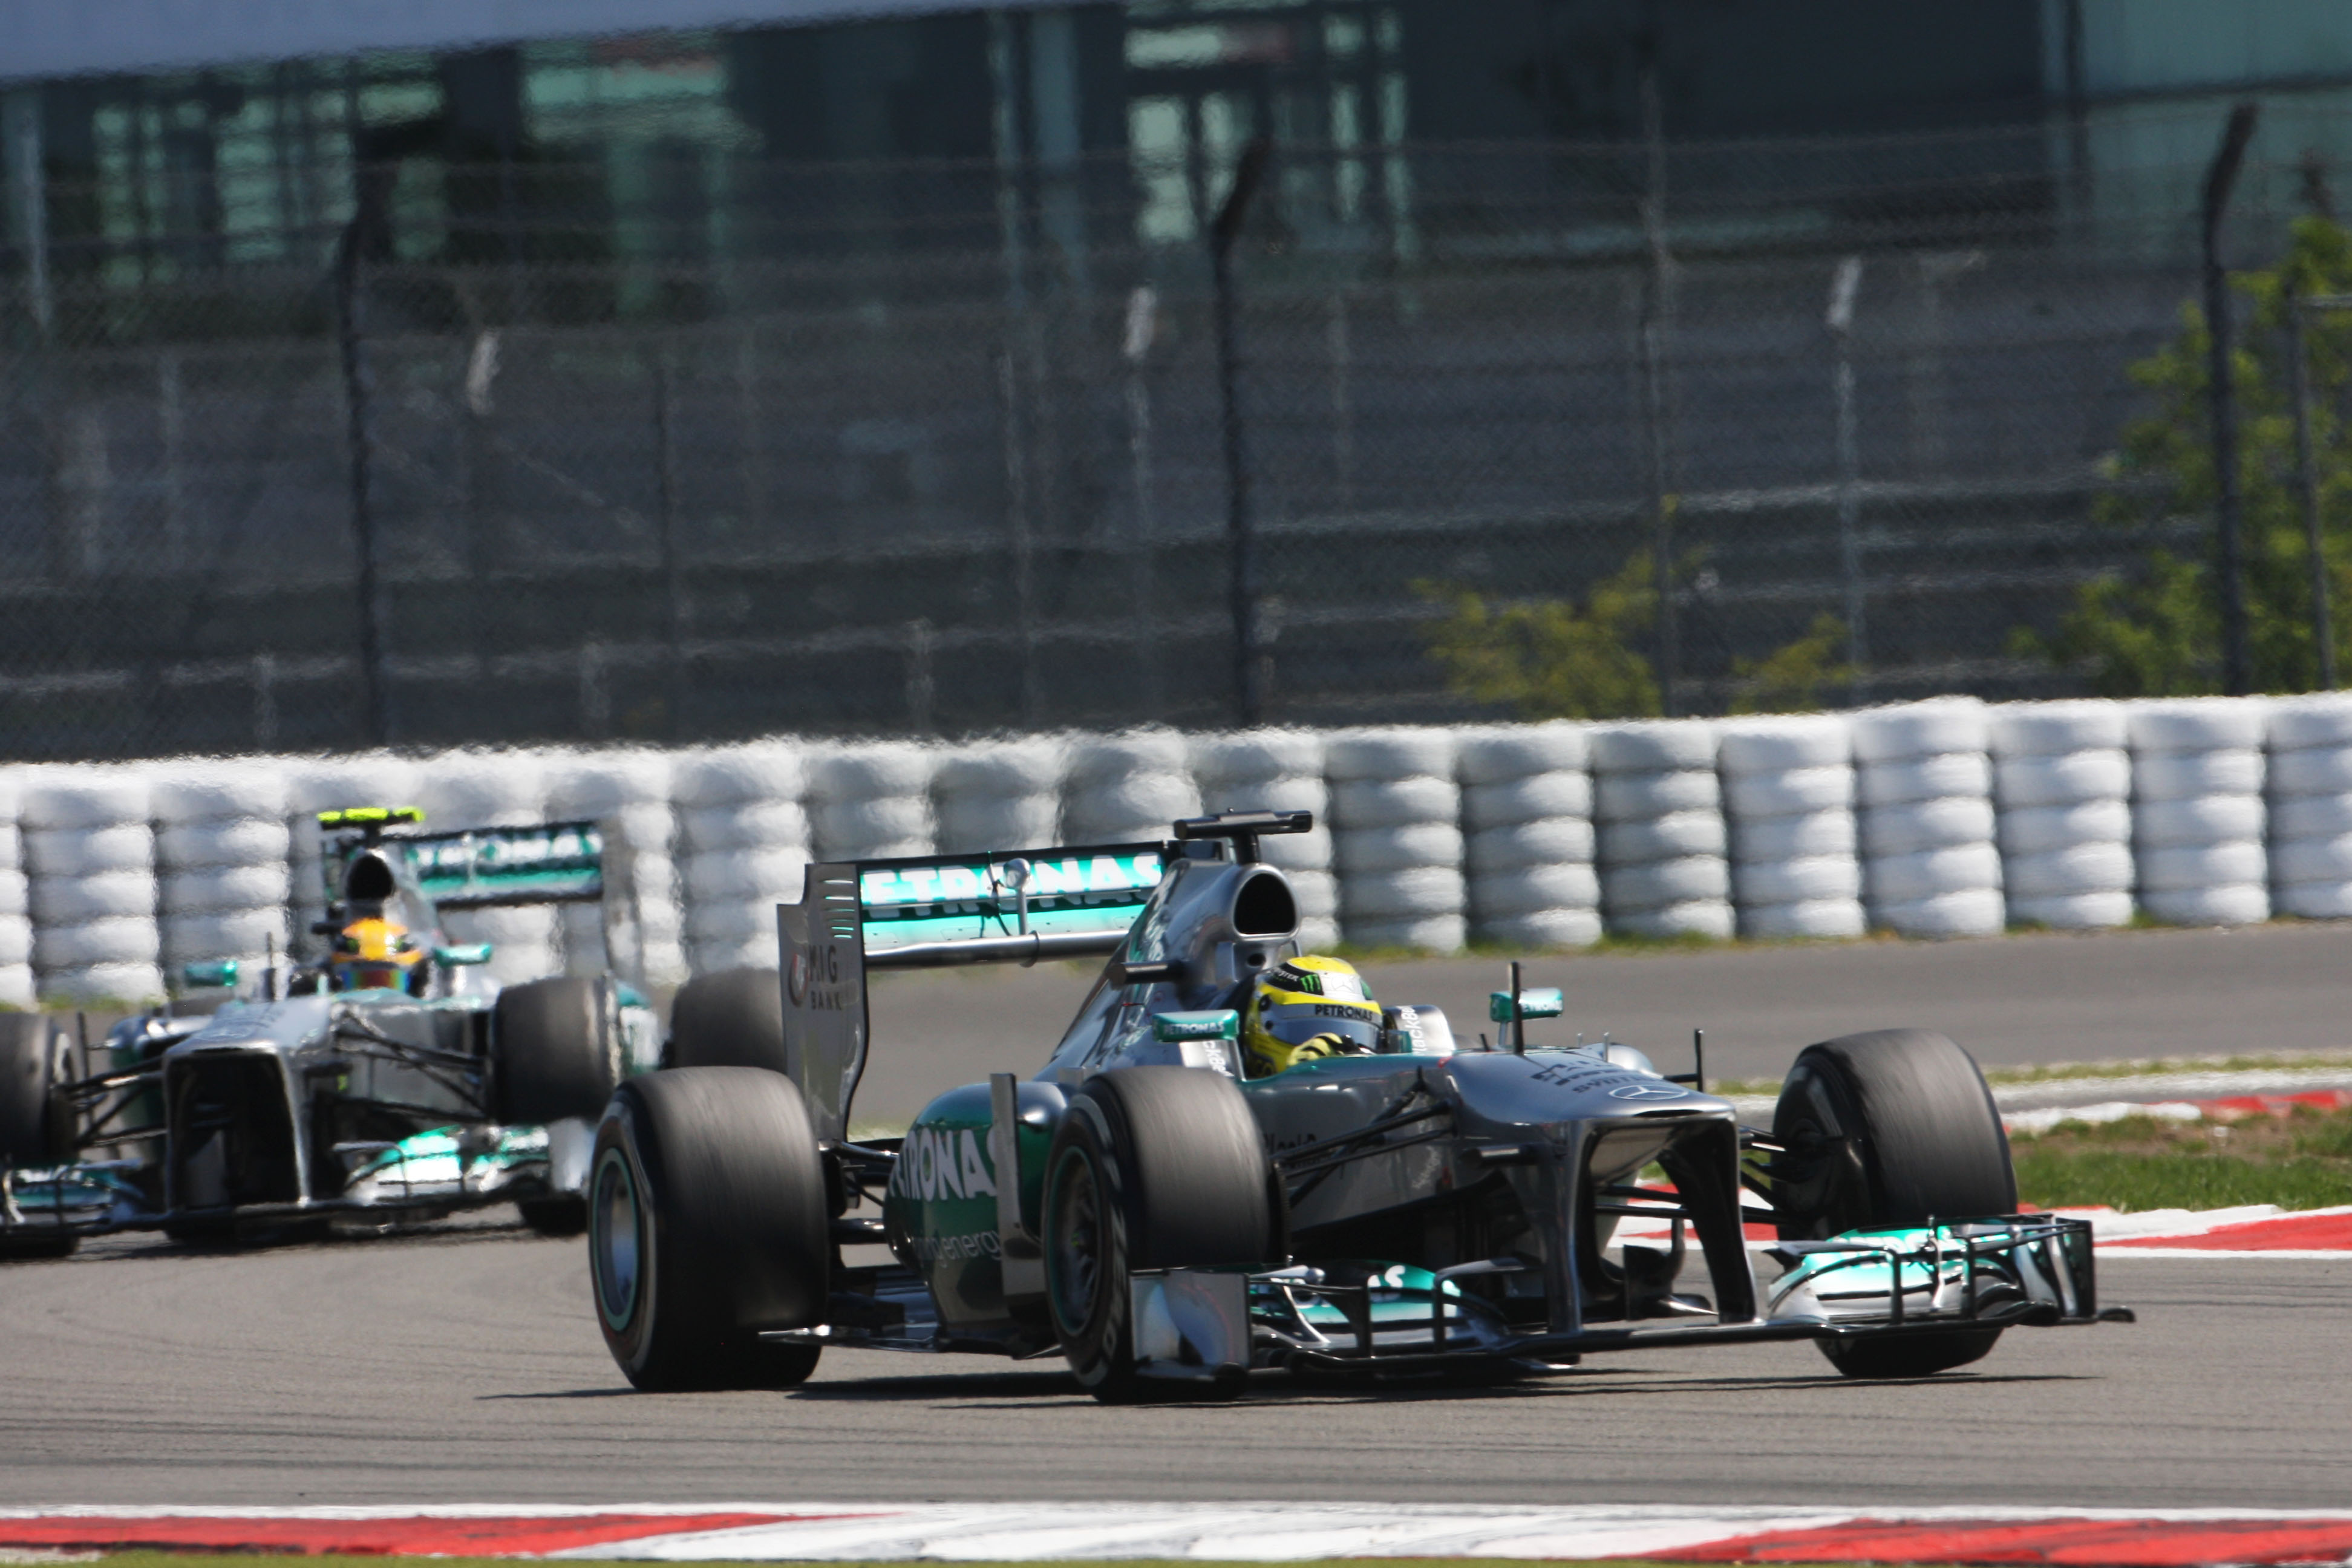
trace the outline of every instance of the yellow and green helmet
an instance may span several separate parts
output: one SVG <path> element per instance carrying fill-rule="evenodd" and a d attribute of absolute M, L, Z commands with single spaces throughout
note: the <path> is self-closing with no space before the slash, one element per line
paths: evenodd
<path fill-rule="evenodd" d="M 1311 954 L 1288 959 L 1263 975 L 1255 984 L 1244 1021 L 1242 1044 L 1247 1075 L 1257 1079 L 1283 1071 L 1300 1061 L 1335 1055 L 1370 1053 L 1378 1049 L 1383 1015 L 1357 970 L 1344 960 Z"/>

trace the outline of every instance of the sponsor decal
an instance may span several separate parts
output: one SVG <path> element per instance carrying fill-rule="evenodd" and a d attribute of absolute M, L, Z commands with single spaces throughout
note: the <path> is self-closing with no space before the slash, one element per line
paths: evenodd
<path fill-rule="evenodd" d="M 1622 1100 L 1648 1101 L 1675 1100 L 1685 1097 L 1687 1091 L 1676 1085 L 1635 1083 L 1622 1086 L 1610 1091 L 1610 1098 Z"/>
<path fill-rule="evenodd" d="M 569 823 L 530 827 L 479 829 L 450 834 L 405 836 L 390 841 L 405 858 L 421 891 L 437 903 L 457 907 L 473 903 L 532 900 L 586 900 L 601 897 L 602 834 L 593 823 Z"/>
<path fill-rule="evenodd" d="M 787 966 L 786 984 L 792 1005 L 819 1011 L 856 1011 L 853 985 L 841 983 L 841 952 L 837 943 L 814 943 L 804 949 L 794 949 Z"/>
<path fill-rule="evenodd" d="M 940 1262 L 963 1261 L 982 1258 L 1001 1258 L 1001 1245 L 997 1231 L 987 1231 L 940 1237 L 924 1237 L 910 1238 L 908 1248 L 927 1267 Z"/>
<path fill-rule="evenodd" d="M 995 1198 L 996 1182 L 981 1140 L 972 1130 L 919 1126 L 909 1132 L 893 1170 L 887 1191 L 903 1198 L 931 1203 L 950 1199 Z"/>
<path fill-rule="evenodd" d="M 860 898 L 867 922 L 886 922 L 958 916 L 1012 916 L 1018 902 L 1005 861 L 982 861 L 866 870 L 860 878 Z M 1162 863 L 1156 851 L 1127 855 L 1100 855 L 1033 859 L 1027 880 L 1027 906 L 1032 915 L 1061 910 L 1140 905 L 1160 880 Z"/>

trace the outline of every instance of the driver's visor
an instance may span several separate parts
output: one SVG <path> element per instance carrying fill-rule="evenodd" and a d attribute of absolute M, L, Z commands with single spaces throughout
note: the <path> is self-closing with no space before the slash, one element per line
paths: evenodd
<path fill-rule="evenodd" d="M 1261 1007 L 1259 1024 L 1265 1033 L 1287 1045 L 1297 1046 L 1321 1035 L 1335 1035 L 1354 1050 L 1370 1052 L 1378 1049 L 1381 1017 L 1376 1007 L 1329 1003 L 1302 1004 Z"/>

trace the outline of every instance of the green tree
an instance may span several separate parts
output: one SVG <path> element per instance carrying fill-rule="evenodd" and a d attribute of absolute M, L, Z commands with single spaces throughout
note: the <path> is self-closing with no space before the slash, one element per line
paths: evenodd
<path fill-rule="evenodd" d="M 2352 234 L 2332 220 L 2313 216 L 2294 222 L 2286 256 L 2274 268 L 2232 275 L 2231 287 L 2248 305 L 2231 359 L 2240 418 L 2239 484 L 2252 675 L 2258 690 L 2307 690 L 2317 682 L 2317 650 L 2311 613 L 2311 568 L 2297 487 L 2285 337 L 2291 297 L 2352 292 Z M 2202 694 L 2220 690 L 2221 676 L 2220 616 L 2210 560 L 2157 549 L 2136 568 L 2085 584 L 2050 639 L 2021 627 L 2011 637 L 2015 651 L 2082 668 L 2101 694 L 2117 696 Z M 2129 369 L 2130 380 L 2154 395 L 2156 410 L 2126 428 L 2111 468 L 2119 480 L 2155 480 L 2164 506 L 2178 513 L 2210 519 L 2216 500 L 2207 367 L 2211 338 L 2200 307 L 2183 305 L 2180 331 L 2170 344 Z M 2329 592 L 2337 604 L 2352 582 L 2352 446 L 2342 405 L 2352 374 L 2352 316 L 2332 314 L 2315 320 L 2308 333 L 2312 433 Z M 2126 523 L 2145 515 L 2146 496 L 2120 489 L 2100 499 L 2101 520 Z M 2346 646 L 2344 616 L 2335 617 L 2339 664 Z"/>
<path fill-rule="evenodd" d="M 1827 690 L 1837 688 L 1851 689 L 1856 671 L 1836 656 L 1848 633 L 1844 622 L 1824 612 L 1814 618 L 1806 634 L 1760 659 L 1734 658 L 1732 668 L 1734 689 L 1727 710 L 1733 715 L 1818 710 L 1827 706 Z"/>
<path fill-rule="evenodd" d="M 1649 659 L 1632 649 L 1632 641 L 1653 625 L 1658 605 L 1651 555 L 1638 551 L 1618 573 L 1595 584 L 1581 605 L 1560 599 L 1498 605 L 1466 588 L 1426 583 L 1415 584 L 1418 593 L 1448 607 L 1427 633 L 1431 656 L 1446 670 L 1452 689 L 1480 703 L 1509 705 L 1525 720 L 1648 717 L 1661 712 L 1660 691 Z"/>

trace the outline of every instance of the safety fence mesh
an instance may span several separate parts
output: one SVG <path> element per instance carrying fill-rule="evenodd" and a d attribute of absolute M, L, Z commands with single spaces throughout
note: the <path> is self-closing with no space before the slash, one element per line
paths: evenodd
<path fill-rule="evenodd" d="M 1233 489 L 1204 219 L 1222 177 L 1084 165 L 1063 184 L 999 167 L 743 165 L 740 241 L 725 255 L 555 242 L 629 216 L 530 213 L 530 235 L 319 225 L 241 258 L 233 247 L 163 239 L 61 246 L 37 279 L 15 258 L 0 413 L 0 752 L 23 758 L 547 741 L 709 741 L 771 732 L 931 733 L 1234 720 Z M 2164 545 L 2195 553 L 2210 524 L 2152 495 L 2117 512 L 2100 463 L 2144 403 L 2126 368 L 2172 337 L 2194 286 L 2195 148 L 2085 184 L 2054 169 L 2048 132 L 2033 127 L 1944 138 L 1671 149 L 1661 184 L 1636 148 L 1281 149 L 1234 252 L 1234 426 L 1258 552 L 1265 720 L 1444 721 L 1496 710 L 1454 685 L 1429 638 L 1455 595 L 1578 604 L 1663 546 L 1673 612 L 1622 629 L 1675 712 L 1724 711 L 1757 663 L 1835 616 L 1836 703 L 1960 691 L 2009 699 L 2081 690 L 2080 674 L 2016 651 L 2014 628 L 2052 629 L 2081 584 Z M 2274 254 L 2294 205 L 2294 169 L 2252 169 L 2231 235 L 2243 260 Z"/>

